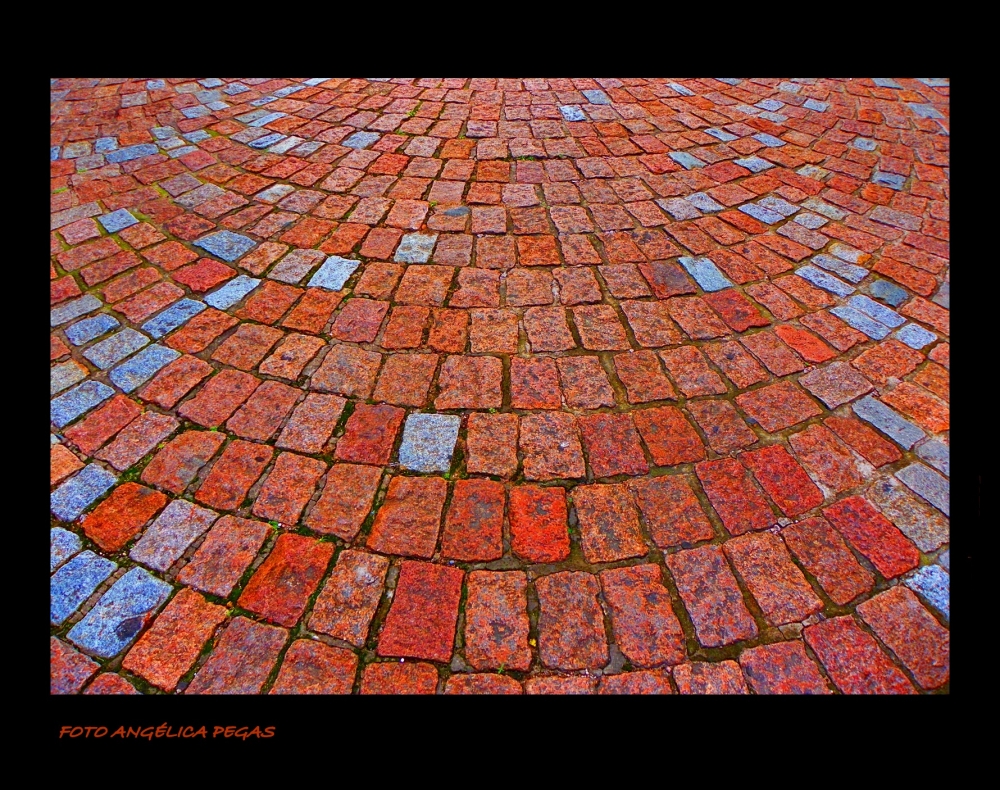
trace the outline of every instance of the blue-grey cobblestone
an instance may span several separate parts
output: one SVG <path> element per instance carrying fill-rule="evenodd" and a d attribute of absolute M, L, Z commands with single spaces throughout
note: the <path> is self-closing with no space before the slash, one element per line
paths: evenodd
<path fill-rule="evenodd" d="M 397 249 L 393 260 L 397 262 L 410 263 L 425 263 L 429 260 L 438 237 L 436 234 L 410 233 L 403 236 Z"/>
<path fill-rule="evenodd" d="M 846 304 L 851 307 L 862 312 L 883 324 L 891 328 L 899 327 L 907 320 L 893 310 L 878 303 L 866 296 L 859 294 L 850 298 Z"/>
<path fill-rule="evenodd" d="M 852 404 L 851 408 L 858 417 L 873 425 L 877 429 L 891 438 L 898 444 L 908 451 L 914 444 L 924 438 L 925 434 L 921 429 L 904 418 L 887 406 L 870 395 Z"/>
<path fill-rule="evenodd" d="M 752 136 L 757 141 L 768 147 L 780 147 L 786 144 L 784 141 L 772 135 L 764 133 L 759 133 Z"/>
<path fill-rule="evenodd" d="M 809 229 L 814 230 L 822 227 L 830 221 L 826 218 L 809 212 L 800 212 L 794 219 L 795 222 Z"/>
<path fill-rule="evenodd" d="M 876 86 L 884 88 L 899 89 L 902 87 L 894 80 L 890 78 L 873 78 L 872 80 Z"/>
<path fill-rule="evenodd" d="M 869 288 L 871 295 L 878 299 L 882 300 L 893 306 L 898 306 L 904 302 L 909 298 L 907 292 L 898 286 L 888 281 L 880 279 L 874 282 Z"/>
<path fill-rule="evenodd" d="M 125 393 L 129 393 L 150 379 L 155 373 L 180 356 L 180 352 L 158 344 L 153 344 L 109 372 L 109 379 Z"/>
<path fill-rule="evenodd" d="M 78 553 L 82 548 L 82 540 L 78 535 L 60 527 L 50 529 L 50 573 L 67 560 Z"/>
<path fill-rule="evenodd" d="M 937 335 L 920 326 L 910 323 L 899 329 L 893 336 L 901 342 L 908 346 L 917 350 L 922 349 L 937 339 Z"/>
<path fill-rule="evenodd" d="M 691 204 L 691 203 L 682 198 L 661 198 L 654 201 L 674 219 L 679 221 L 698 218 L 704 215 Z"/>
<path fill-rule="evenodd" d="M 87 377 L 88 373 L 75 360 L 67 360 L 52 366 L 50 369 L 50 396 L 55 395 Z"/>
<path fill-rule="evenodd" d="M 697 192 L 685 197 L 686 201 L 701 211 L 707 213 L 717 212 L 725 210 L 724 206 L 720 204 L 707 194 L 702 192 Z"/>
<path fill-rule="evenodd" d="M 205 303 L 220 310 L 225 310 L 238 302 L 260 284 L 261 280 L 244 275 L 240 275 L 227 283 L 217 290 L 204 298 Z"/>
<path fill-rule="evenodd" d="M 244 255 L 256 246 L 256 242 L 248 237 L 226 230 L 205 235 L 193 243 L 228 262 L 232 262 Z"/>
<path fill-rule="evenodd" d="M 733 286 L 733 282 L 729 281 L 709 258 L 680 257 L 679 261 L 704 291 L 719 291 Z"/>
<path fill-rule="evenodd" d="M 841 305 L 831 309 L 830 313 L 836 316 L 851 326 L 873 339 L 880 340 L 886 337 L 890 332 L 889 328 L 853 308 Z"/>
<path fill-rule="evenodd" d="M 858 137 L 849 143 L 853 147 L 859 150 L 868 151 L 874 151 L 878 144 L 873 140 L 868 138 Z"/>
<path fill-rule="evenodd" d="M 836 274 L 848 281 L 856 284 L 863 280 L 869 273 L 868 269 L 850 264 L 826 254 L 819 254 L 814 256 L 810 260 L 812 263 Z"/>
<path fill-rule="evenodd" d="M 709 128 L 702 130 L 704 133 L 716 138 L 723 142 L 730 142 L 738 139 L 738 137 L 722 129 L 716 128 Z"/>
<path fill-rule="evenodd" d="M 137 159 L 157 153 L 157 145 L 150 143 L 143 143 L 122 148 L 109 152 L 105 155 L 108 161 L 114 163 L 121 163 Z"/>
<path fill-rule="evenodd" d="M 283 112 L 268 112 L 263 115 L 249 122 L 248 126 L 255 127 L 262 127 L 269 123 L 286 116 L 287 114 Z"/>
<path fill-rule="evenodd" d="M 802 202 L 802 206 L 832 220 L 837 221 L 843 219 L 848 213 L 815 197 L 810 197 Z"/>
<path fill-rule="evenodd" d="M 114 389 L 101 382 L 88 379 L 71 390 L 50 401 L 50 420 L 57 428 L 61 428 L 98 405 L 114 394 Z"/>
<path fill-rule="evenodd" d="M 342 289 L 350 277 L 360 264 L 358 260 L 347 259 L 337 256 L 329 256 L 306 284 L 311 287 L 319 287 L 333 291 L 338 291 Z"/>
<path fill-rule="evenodd" d="M 583 94 L 591 104 L 598 105 L 609 105 L 612 103 L 610 98 L 603 90 L 595 89 L 582 90 Z"/>
<path fill-rule="evenodd" d="M 666 84 L 673 90 L 681 95 L 686 96 L 692 96 L 696 94 L 692 91 L 686 87 L 675 82 L 671 82 Z"/>
<path fill-rule="evenodd" d="M 931 301 L 947 309 L 950 308 L 950 282 L 945 282 L 940 287 L 934 297 L 932 297 Z"/>
<path fill-rule="evenodd" d="M 871 179 L 872 183 L 888 187 L 898 191 L 902 189 L 905 183 L 905 177 L 899 174 L 887 173 L 876 170 Z"/>
<path fill-rule="evenodd" d="M 139 220 L 134 217 L 127 209 L 122 208 L 99 217 L 98 220 L 109 233 L 114 233 L 133 225 L 138 224 Z"/>
<path fill-rule="evenodd" d="M 950 478 L 950 449 L 948 445 L 936 439 L 932 439 L 920 445 L 916 449 L 917 455 L 944 475 Z"/>
<path fill-rule="evenodd" d="M 77 518 L 96 500 L 112 487 L 117 481 L 116 476 L 96 463 L 90 463 L 75 475 L 60 485 L 50 496 L 50 510 L 56 517 L 64 521 L 71 521 Z"/>
<path fill-rule="evenodd" d="M 944 118 L 944 115 L 937 110 L 932 104 L 926 103 L 915 103 L 909 102 L 908 105 L 916 116 L 923 118 L 934 118 L 939 119 Z"/>
<path fill-rule="evenodd" d="M 231 96 L 247 92 L 251 89 L 242 83 L 233 83 L 222 89 L 222 92 Z"/>
<path fill-rule="evenodd" d="M 86 601 L 98 586 L 108 578 L 118 567 L 112 560 L 101 557 L 89 550 L 85 550 L 72 559 L 52 575 L 50 582 L 50 625 L 60 625 Z"/>
<path fill-rule="evenodd" d="M 846 296 L 854 292 L 855 288 L 836 277 L 811 265 L 807 265 L 798 269 L 795 273 L 812 284 L 823 289 L 842 297 Z"/>
<path fill-rule="evenodd" d="M 187 298 L 180 300 L 150 319 L 141 326 L 142 330 L 157 339 L 181 326 L 194 316 L 206 309 L 205 303 Z"/>
<path fill-rule="evenodd" d="M 346 147 L 357 149 L 364 149 L 376 142 L 381 136 L 375 132 L 358 131 L 345 139 L 341 144 Z"/>
<path fill-rule="evenodd" d="M 916 593 L 935 609 L 941 613 L 946 623 L 950 621 L 950 574 L 938 565 L 929 565 L 921 568 L 904 580 L 904 584 Z"/>
<path fill-rule="evenodd" d="M 896 477 L 915 493 L 927 501 L 947 516 L 950 516 L 950 500 L 948 479 L 921 463 L 915 462 L 896 472 Z"/>
<path fill-rule="evenodd" d="M 781 214 L 756 204 L 748 203 L 738 207 L 740 211 L 766 224 L 774 224 L 783 220 L 784 218 Z"/>
<path fill-rule="evenodd" d="M 700 168 L 705 166 L 705 162 L 687 152 L 682 151 L 680 152 L 673 152 L 669 153 L 669 157 L 686 169 Z"/>
<path fill-rule="evenodd" d="M 829 107 L 829 103 L 820 101 L 810 98 L 805 101 L 802 106 L 807 109 L 818 112 L 825 112 Z"/>
<path fill-rule="evenodd" d="M 757 156 L 752 156 L 746 158 L 734 160 L 734 163 L 749 170 L 754 173 L 758 173 L 774 167 L 774 164 Z"/>
<path fill-rule="evenodd" d="M 778 197 L 773 196 L 769 196 L 756 201 L 758 205 L 778 213 L 785 217 L 789 217 L 799 211 L 799 207 L 792 204 Z"/>
<path fill-rule="evenodd" d="M 264 149 L 284 139 L 287 136 L 275 132 L 256 139 L 249 143 L 249 147 L 256 149 Z"/>
<path fill-rule="evenodd" d="M 87 349 L 83 355 L 91 362 L 102 370 L 106 370 L 137 351 L 149 343 L 149 338 L 140 332 L 131 328 L 126 328 Z"/>
<path fill-rule="evenodd" d="M 421 472 L 450 472 L 452 458 L 458 435 L 461 419 L 458 415 L 412 413 L 408 416 L 405 423 L 399 454 L 399 461 L 401 468 Z"/>
<path fill-rule="evenodd" d="M 576 105 L 561 105 L 559 108 L 561 114 L 566 121 L 586 121 L 587 119 L 581 108 Z"/>
<path fill-rule="evenodd" d="M 97 139 L 95 142 L 94 151 L 97 153 L 106 153 L 113 150 L 117 150 L 118 145 L 116 137 L 103 137 Z"/>
<path fill-rule="evenodd" d="M 142 568 L 132 568 L 110 588 L 84 618 L 69 631 L 67 638 L 85 651 L 103 658 L 112 658 L 128 647 L 151 618 L 153 614 L 166 600 L 172 589 L 169 584 L 158 579 Z"/>

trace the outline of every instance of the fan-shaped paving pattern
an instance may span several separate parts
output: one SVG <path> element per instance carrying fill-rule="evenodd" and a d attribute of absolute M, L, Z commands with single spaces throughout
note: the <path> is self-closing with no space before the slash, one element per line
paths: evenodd
<path fill-rule="evenodd" d="M 948 690 L 949 84 L 939 79 L 231 79 L 53 80 L 51 161 L 52 693 L 906 693 Z"/>

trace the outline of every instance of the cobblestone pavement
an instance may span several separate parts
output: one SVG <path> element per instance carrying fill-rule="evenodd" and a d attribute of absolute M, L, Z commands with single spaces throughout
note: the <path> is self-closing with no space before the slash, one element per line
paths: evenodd
<path fill-rule="evenodd" d="M 58 79 L 51 81 L 51 691 L 58 694 L 553 693 L 940 693 L 949 690 L 949 87 L 945 79 L 206 79 Z"/>

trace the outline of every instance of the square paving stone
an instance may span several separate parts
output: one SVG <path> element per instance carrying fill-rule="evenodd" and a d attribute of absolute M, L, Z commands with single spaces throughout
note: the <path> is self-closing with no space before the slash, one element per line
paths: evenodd
<path fill-rule="evenodd" d="M 408 416 L 404 424 L 403 437 L 399 452 L 399 461 L 402 468 L 422 472 L 450 472 L 452 458 L 462 418 L 456 415 L 425 414 L 415 413 Z"/>
<path fill-rule="evenodd" d="M 113 561 L 99 556 L 88 550 L 80 553 L 64 565 L 50 578 L 50 621 L 52 625 L 59 625 L 78 609 L 101 583 L 107 579 L 118 566 Z"/>
<path fill-rule="evenodd" d="M 342 289 L 348 280 L 361 263 L 357 260 L 346 259 L 338 256 L 329 256 L 306 284 L 312 287 L 320 287 L 332 291 L 338 291 Z"/>
<path fill-rule="evenodd" d="M 256 242 L 248 237 L 226 230 L 208 234 L 193 243 L 228 262 L 233 262 L 256 246 Z"/>
<path fill-rule="evenodd" d="M 51 493 L 50 500 L 50 508 L 53 514 L 63 521 L 72 521 L 82 514 L 91 504 L 117 482 L 117 477 L 97 463 L 91 463 Z"/>

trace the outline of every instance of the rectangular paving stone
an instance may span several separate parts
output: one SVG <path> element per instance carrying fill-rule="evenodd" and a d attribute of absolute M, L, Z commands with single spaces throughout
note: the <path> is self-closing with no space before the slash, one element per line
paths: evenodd
<path fill-rule="evenodd" d="M 279 455 L 258 494 L 252 510 L 253 514 L 263 519 L 276 521 L 283 525 L 292 526 L 298 523 L 303 510 L 313 494 L 316 485 L 327 469 L 326 463 L 321 460 L 307 457 L 288 452 L 284 452 Z"/>
<path fill-rule="evenodd" d="M 329 256 L 306 284 L 312 287 L 320 287 L 332 291 L 338 291 L 342 289 L 350 277 L 360 265 L 360 261 L 347 259 L 336 256 Z"/>
<path fill-rule="evenodd" d="M 940 687 L 948 681 L 950 672 L 950 635 L 919 601 L 915 594 L 904 586 L 896 586 L 859 605 L 858 612 L 865 622 L 910 671 L 923 689 L 932 689 Z"/>
<path fill-rule="evenodd" d="M 50 368 L 50 395 L 54 395 L 86 378 L 89 374 L 89 369 L 74 360 L 68 360 Z"/>
<path fill-rule="evenodd" d="M 950 574 L 938 565 L 931 565 L 923 567 L 904 580 L 904 584 L 919 595 L 925 602 L 941 613 L 947 623 L 950 619 Z"/>
<path fill-rule="evenodd" d="M 115 390 L 100 382 L 89 380 L 50 401 L 50 422 L 58 428 L 61 428 L 95 407 L 113 395 Z"/>
<path fill-rule="evenodd" d="M 949 445 L 937 440 L 932 440 L 922 444 L 916 448 L 917 455 L 947 477 L 950 477 L 950 450 Z"/>
<path fill-rule="evenodd" d="M 561 572 L 541 577 L 535 581 L 540 607 L 538 623 L 539 657 L 545 666 L 555 669 L 569 670 L 594 669 L 605 666 L 610 656 L 604 630 L 603 615 L 597 596 L 600 591 L 598 579 L 591 574 L 579 572 Z"/>
<path fill-rule="evenodd" d="M 159 338 L 183 325 L 194 316 L 206 309 L 206 303 L 185 298 L 178 301 L 143 324 L 141 328 L 155 339 Z"/>
<path fill-rule="evenodd" d="M 179 421 L 173 417 L 152 412 L 145 412 L 129 423 L 116 437 L 113 441 L 97 453 L 95 457 L 106 461 L 119 471 L 124 471 L 138 462 L 148 454 L 180 425 Z"/>
<path fill-rule="evenodd" d="M 277 381 L 269 380 L 259 386 L 249 398 L 226 423 L 226 428 L 242 438 L 263 442 L 268 441 L 278 429 L 295 404 L 300 394 L 299 390 Z"/>
<path fill-rule="evenodd" d="M 149 338 L 140 332 L 130 328 L 125 328 L 114 335 L 90 347 L 84 352 L 84 356 L 101 370 L 106 370 L 149 343 Z"/>
<path fill-rule="evenodd" d="M 277 447 L 309 454 L 320 453 L 330 438 L 340 418 L 346 403 L 346 399 L 333 395 L 324 395 L 317 393 L 310 393 L 304 400 L 296 406 L 276 442 Z"/>
<path fill-rule="evenodd" d="M 839 260 L 832 256 L 824 254 L 820 254 L 812 257 L 810 260 L 815 265 L 832 272 L 838 275 L 844 279 L 856 284 L 865 278 L 869 273 L 868 269 Z"/>
<path fill-rule="evenodd" d="M 733 283 L 723 275 L 712 261 L 707 258 L 700 258 L 680 257 L 679 261 L 704 291 L 717 291 L 727 288 L 733 287 Z"/>
<path fill-rule="evenodd" d="M 610 562 L 627 558 L 644 556 L 648 553 L 631 494 L 625 484 L 609 485 L 582 485 L 573 489 L 572 498 L 581 531 L 581 542 L 584 555 L 589 563 Z"/>
<path fill-rule="evenodd" d="M 673 610 L 669 593 L 662 580 L 662 571 L 658 565 L 647 564 L 601 571 L 599 575 L 605 598 L 609 606 L 616 645 L 635 667 L 648 667 L 677 664 L 686 658 L 685 639 L 681 626 Z"/>
<path fill-rule="evenodd" d="M 851 408 L 857 416 L 871 424 L 906 450 L 911 449 L 915 443 L 926 437 L 924 432 L 919 428 L 902 417 L 895 411 L 870 395 L 852 404 Z"/>
<path fill-rule="evenodd" d="M 425 562 L 403 560 L 393 600 L 375 651 L 380 656 L 399 656 L 443 662 L 450 661 L 453 647 L 464 573 L 461 569 Z"/>
<path fill-rule="evenodd" d="M 870 592 L 874 583 L 874 575 L 859 564 L 838 532 L 822 517 L 815 517 L 797 522 L 784 528 L 781 535 L 788 547 L 807 571 L 815 577 L 823 589 L 837 605 L 844 606 L 863 593 Z"/>
<path fill-rule="evenodd" d="M 524 415 L 521 419 L 519 445 L 524 457 L 523 470 L 526 480 L 548 480 L 564 478 L 579 478 L 585 476 L 585 466 L 576 422 L 572 415 L 560 412 Z"/>
<path fill-rule="evenodd" d="M 867 500 L 860 496 L 853 496 L 842 500 L 834 505 L 823 509 L 823 514 L 853 546 L 869 560 L 885 578 L 894 578 L 916 567 L 919 561 L 919 553 L 914 545 L 881 513 Z"/>
<path fill-rule="evenodd" d="M 415 264 L 423 264 L 428 262 L 438 238 L 438 234 L 410 233 L 403 236 L 393 258 L 397 262 Z"/>
<path fill-rule="evenodd" d="M 74 533 L 59 527 L 50 530 L 50 572 L 70 558 L 80 552 L 82 545 L 80 537 Z"/>
<path fill-rule="evenodd" d="M 598 105 L 609 105 L 613 103 L 610 98 L 603 90 L 597 89 L 587 89 L 582 91 L 583 94 L 591 104 Z"/>
<path fill-rule="evenodd" d="M 738 663 L 730 660 L 715 662 L 695 662 L 682 664 L 674 668 L 672 673 L 680 694 L 700 694 L 725 695 L 750 694 Z"/>
<path fill-rule="evenodd" d="M 527 610 L 527 576 L 521 571 L 496 572 L 474 571 L 468 576 L 468 595 L 465 611 L 465 658 L 472 667 L 479 670 L 495 669 L 525 671 L 530 667 L 532 657 L 529 645 L 529 624 Z"/>
<path fill-rule="evenodd" d="M 736 165 L 743 167 L 754 173 L 760 173 L 775 166 L 774 164 L 758 157 L 753 156 L 745 158 L 733 160 Z"/>
<path fill-rule="evenodd" d="M 456 415 L 424 414 L 413 413 L 407 417 L 404 425 L 402 442 L 399 451 L 399 461 L 401 468 L 425 473 L 438 471 L 443 472 L 450 471 L 455 445 L 457 441 L 461 418 Z"/>
<path fill-rule="evenodd" d="M 177 579 L 181 583 L 222 598 L 227 598 L 261 549 L 270 533 L 269 526 L 263 523 L 225 515 L 212 525 L 203 541 L 191 559 L 179 572 Z"/>
<path fill-rule="evenodd" d="M 734 568 L 747 586 L 770 624 L 780 625 L 801 621 L 822 608 L 823 604 L 792 560 L 780 537 L 770 532 L 764 531 L 735 538 L 723 544 L 723 550 Z"/>
<path fill-rule="evenodd" d="M 439 477 L 394 477 L 390 483 L 381 507 L 376 515 L 371 532 L 366 544 L 369 549 L 382 553 L 431 558 L 435 552 L 448 485 L 444 479 Z"/>
<path fill-rule="evenodd" d="M 128 210 L 123 208 L 104 215 L 97 218 L 98 220 L 108 233 L 115 233 L 128 227 L 138 224 L 139 220 L 134 217 Z"/>
<path fill-rule="evenodd" d="M 233 262 L 251 250 L 257 243 L 248 237 L 226 230 L 222 230 L 204 236 L 194 242 L 195 246 L 199 246 L 216 256 L 228 262 Z"/>
<path fill-rule="evenodd" d="M 335 548 L 332 544 L 298 534 L 287 533 L 279 536 L 267 558 L 247 584 L 239 599 L 240 606 L 258 614 L 268 621 L 291 628 L 298 622 L 304 612 L 309 599 L 317 587 L 333 556 Z"/>
<path fill-rule="evenodd" d="M 64 330 L 67 338 L 73 345 L 80 346 L 102 335 L 111 330 L 120 326 L 120 322 L 112 316 L 104 313 L 76 322 Z"/>
<path fill-rule="evenodd" d="M 116 164 L 123 163 L 158 153 L 157 145 L 150 143 L 145 143 L 125 147 L 120 149 L 108 152 L 105 155 L 108 162 Z"/>
<path fill-rule="evenodd" d="M 145 626 L 170 594 L 172 588 L 169 584 L 154 577 L 142 568 L 132 568 L 107 591 L 85 617 L 72 628 L 66 638 L 85 651 L 102 658 L 113 658 L 128 646 Z"/>
<path fill-rule="evenodd" d="M 879 322 L 891 328 L 895 328 L 904 324 L 906 319 L 894 311 L 874 301 L 868 297 L 863 295 L 854 295 L 848 301 L 846 305 L 865 314 Z"/>
<path fill-rule="evenodd" d="M 188 687 L 184 690 L 184 694 L 259 694 L 277 662 L 282 649 L 288 638 L 288 632 L 282 628 L 256 622 L 245 617 L 234 617 L 218 639 L 208 661 L 201 667 Z"/>
<path fill-rule="evenodd" d="M 932 552 L 949 541 L 949 522 L 941 513 L 916 496 L 894 477 L 890 475 L 875 481 L 868 490 L 868 496 L 893 523 L 901 531 L 924 552 Z"/>
<path fill-rule="evenodd" d="M 358 150 L 364 149 L 368 147 L 379 139 L 381 135 L 375 132 L 368 132 L 358 131 L 343 140 L 340 145 Z"/>
<path fill-rule="evenodd" d="M 129 556 L 134 560 L 161 572 L 166 572 L 197 538 L 205 532 L 218 517 L 216 512 L 193 504 L 184 500 L 178 499 L 171 502 L 148 528 L 129 552 Z"/>
<path fill-rule="evenodd" d="M 701 211 L 708 213 L 722 211 L 726 208 L 717 202 L 708 195 L 702 192 L 697 192 L 685 197 L 686 201 Z"/>
<path fill-rule="evenodd" d="M 910 323 L 904 326 L 892 335 L 897 339 L 911 348 L 920 350 L 938 339 L 937 335 L 915 324 Z"/>
<path fill-rule="evenodd" d="M 382 477 L 382 469 L 374 466 L 338 463 L 330 468 L 321 496 L 304 519 L 306 526 L 317 532 L 336 535 L 346 541 L 352 541 L 368 516 Z"/>
<path fill-rule="evenodd" d="M 120 551 L 167 502 L 166 497 L 161 493 L 132 482 L 127 482 L 119 486 L 91 513 L 81 520 L 86 536 L 93 541 L 105 552 L 112 553 Z"/>
<path fill-rule="evenodd" d="M 389 568 L 389 560 L 378 555 L 348 549 L 341 553 L 313 608 L 308 624 L 310 630 L 343 640 L 359 648 L 364 646 L 368 636 L 370 625 L 382 596 L 387 572 Z"/>
<path fill-rule="evenodd" d="M 837 361 L 823 367 L 818 367 L 799 377 L 798 381 L 803 387 L 820 400 L 830 409 L 834 409 L 874 389 L 872 384 L 846 362 Z"/>
<path fill-rule="evenodd" d="M 785 219 L 782 214 L 757 204 L 749 203 L 738 207 L 738 210 L 768 225 L 772 225 Z"/>
<path fill-rule="evenodd" d="M 687 170 L 704 167 L 706 163 L 689 153 L 684 151 L 679 152 L 670 152 L 668 156 Z"/>
<path fill-rule="evenodd" d="M 518 466 L 517 452 L 519 419 L 516 414 L 492 414 L 478 412 L 468 415 L 466 446 L 468 456 L 466 462 L 467 472 L 494 475 L 504 478 L 510 478 L 516 473 Z"/>
<path fill-rule="evenodd" d="M 818 287 L 842 297 L 846 297 L 855 291 L 854 287 L 814 266 L 808 264 L 797 269 L 795 274 Z M 830 311 L 837 314 L 836 308 Z"/>
<path fill-rule="evenodd" d="M 874 638 L 862 629 L 851 616 L 832 618 L 807 627 L 804 633 L 805 641 L 816 654 L 837 688 L 845 694 L 915 694 L 914 686 L 878 645 Z"/>
<path fill-rule="evenodd" d="M 71 559 L 50 578 L 50 624 L 59 626 L 82 605 L 98 586 L 107 579 L 118 566 L 115 562 L 97 555 L 87 549 Z"/>
<path fill-rule="evenodd" d="M 575 105 L 560 105 L 559 110 L 565 121 L 586 121 L 587 119 L 580 107 Z"/>
<path fill-rule="evenodd" d="M 158 371 L 179 357 L 180 353 L 172 349 L 157 344 L 153 344 L 117 367 L 112 369 L 108 377 L 118 388 L 127 393 L 132 391 L 147 381 Z"/>
<path fill-rule="evenodd" d="M 665 559 L 685 607 L 692 621 L 699 643 L 706 647 L 719 647 L 757 637 L 758 629 L 744 602 L 741 591 L 725 559 L 723 552 L 718 546 L 710 545 L 669 554 Z"/>
<path fill-rule="evenodd" d="M 188 589 L 182 589 L 155 619 L 151 628 L 147 630 L 124 658 L 122 667 L 168 693 L 174 691 L 179 681 L 194 665 L 204 646 L 221 623 L 227 619 L 226 607 L 208 602 L 200 594 Z"/>
<path fill-rule="evenodd" d="M 735 536 L 749 531 L 766 529 L 774 524 L 776 519 L 766 500 L 747 470 L 735 458 L 721 458 L 716 460 L 701 462 L 695 466 L 695 471 L 709 500 L 728 531 Z"/>
<path fill-rule="evenodd" d="M 855 309 L 845 306 L 837 306 L 828 311 L 848 324 L 873 339 L 880 340 L 886 337 L 890 330 L 886 326 Z"/>
<path fill-rule="evenodd" d="M 738 396 L 735 401 L 747 415 L 758 422 L 767 432 L 772 433 L 797 424 L 822 413 L 821 409 L 804 392 L 789 381 L 782 381 Z"/>
<path fill-rule="evenodd" d="M 98 464 L 92 462 L 50 494 L 50 510 L 59 520 L 72 521 L 81 515 L 96 499 L 100 497 L 117 482 L 117 477 Z"/>
<path fill-rule="evenodd" d="M 673 547 L 689 548 L 692 544 L 715 537 L 715 532 L 694 492 L 690 475 L 670 475 L 631 481 L 631 486 L 643 520 L 654 542 L 662 549 Z"/>
<path fill-rule="evenodd" d="M 824 496 L 801 467 L 782 445 L 777 444 L 742 453 L 739 459 L 751 470 L 763 489 L 787 517 L 795 518 L 823 503 Z"/>
<path fill-rule="evenodd" d="M 250 148 L 261 149 L 267 148 L 280 141 L 285 139 L 285 135 L 278 133 L 271 133 L 258 138 L 249 143 Z"/>
<path fill-rule="evenodd" d="M 261 475 L 273 457 L 273 450 L 265 445 L 237 440 L 229 444 L 197 491 L 196 497 L 198 501 L 216 510 L 236 510 L 243 502 L 249 490 Z"/>
<path fill-rule="evenodd" d="M 794 640 L 761 645 L 747 650 L 740 654 L 739 663 L 756 694 L 791 694 L 800 695 L 827 694 L 831 693 L 817 666 L 807 655 L 801 641 Z"/>
<path fill-rule="evenodd" d="M 927 501 L 947 516 L 950 515 L 950 488 L 948 480 L 936 472 L 922 464 L 914 462 L 895 473 L 896 477 L 915 493 Z"/>

